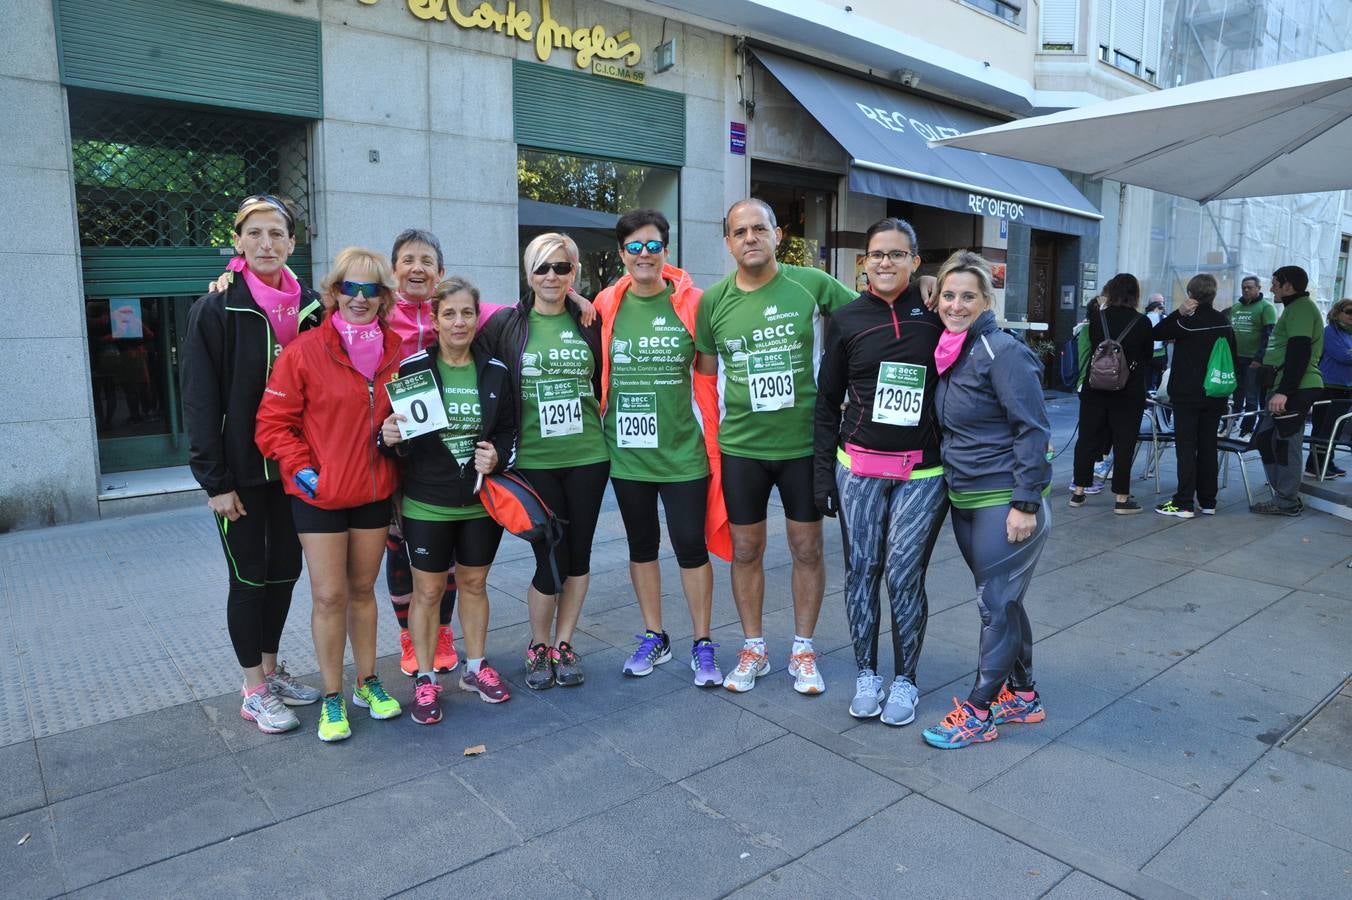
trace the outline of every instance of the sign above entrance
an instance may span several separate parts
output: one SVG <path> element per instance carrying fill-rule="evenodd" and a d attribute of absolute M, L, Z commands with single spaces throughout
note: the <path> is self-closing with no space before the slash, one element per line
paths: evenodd
<path fill-rule="evenodd" d="M 451 21 L 460 28 L 493 31 L 526 43 L 533 43 L 537 57 L 544 63 L 556 48 L 570 50 L 576 67 L 642 84 L 642 73 L 632 72 L 641 57 L 641 50 L 627 29 L 611 36 L 600 23 L 589 27 L 569 28 L 552 17 L 550 0 L 540 0 L 539 20 L 515 0 L 484 0 L 467 12 L 461 7 L 469 7 L 471 0 L 406 0 L 410 14 L 423 21 Z M 604 66 L 604 72 L 593 66 L 598 61 L 624 62 L 624 67 L 616 65 Z M 373 5 L 378 0 L 359 0 L 366 5 Z M 618 74 L 627 67 L 628 74 Z"/>

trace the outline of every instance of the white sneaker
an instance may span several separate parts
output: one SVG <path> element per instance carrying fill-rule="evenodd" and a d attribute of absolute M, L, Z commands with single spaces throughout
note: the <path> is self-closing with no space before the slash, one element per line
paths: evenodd
<path fill-rule="evenodd" d="M 816 666 L 817 653 L 813 651 L 805 651 L 790 656 L 788 671 L 794 678 L 794 690 L 801 694 L 819 694 L 824 692 L 826 686 Z"/>
<path fill-rule="evenodd" d="M 296 715 L 268 688 L 244 694 L 241 709 L 241 717 L 254 723 L 260 731 L 269 734 L 283 733 L 299 727 L 300 722 Z"/>
<path fill-rule="evenodd" d="M 918 698 L 918 690 L 912 682 L 903 676 L 896 676 L 890 688 L 886 704 L 880 719 L 886 724 L 896 726 L 907 725 L 915 719 L 915 708 Z"/>
<path fill-rule="evenodd" d="M 744 646 L 739 653 L 737 665 L 725 678 L 723 684 L 728 690 L 736 692 L 748 692 L 754 687 L 756 678 L 768 673 L 770 667 L 767 653 L 758 653 L 753 649 Z"/>
<path fill-rule="evenodd" d="M 849 714 L 856 718 L 870 718 L 879 716 L 882 711 L 882 702 L 885 697 L 882 677 L 877 675 L 870 669 L 864 669 L 859 672 L 856 682 L 856 693 L 849 707 Z"/>

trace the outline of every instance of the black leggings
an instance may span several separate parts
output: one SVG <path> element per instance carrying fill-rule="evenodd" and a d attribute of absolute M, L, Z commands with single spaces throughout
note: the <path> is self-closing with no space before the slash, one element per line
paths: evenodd
<path fill-rule="evenodd" d="M 1007 682 L 1011 691 L 1032 691 L 1032 630 L 1023 602 L 1050 530 L 1049 509 L 1044 501 L 1037 514 L 1037 522 L 1032 537 L 1014 545 L 1007 540 L 1006 521 L 1010 508 L 1003 505 L 972 509 L 952 508 L 952 525 L 957 544 L 974 577 L 982 626 L 980 636 L 978 673 L 968 700 L 976 707 L 987 710 Z"/>
<path fill-rule="evenodd" d="M 412 592 L 412 576 L 409 550 L 397 521 L 391 524 L 387 537 L 385 565 L 387 587 L 399 627 L 406 630 L 408 626 L 408 615 Z M 439 608 L 439 624 L 443 626 L 450 624 L 457 596 L 454 565 L 447 572 L 447 582 Z"/>
<path fill-rule="evenodd" d="M 240 667 L 249 668 L 261 665 L 263 653 L 277 653 L 291 602 L 294 585 L 301 572 L 302 561 L 301 546 L 293 523 L 291 504 L 279 481 L 262 485 L 235 489 L 247 514 L 232 522 L 220 515 L 215 516 L 229 570 L 229 590 L 227 612 L 228 629 Z"/>
<path fill-rule="evenodd" d="M 660 533 L 657 506 L 659 495 L 664 509 L 667 527 L 679 567 L 685 569 L 699 568 L 709 562 L 704 532 L 708 483 L 705 477 L 689 481 L 656 483 L 612 477 L 611 481 L 627 534 L 630 562 L 645 563 L 658 560 Z"/>
<path fill-rule="evenodd" d="M 1109 440 L 1114 454 L 1111 488 L 1114 494 L 1126 495 L 1130 493 L 1131 470 L 1136 442 L 1139 435 L 1145 406 L 1144 401 L 1131 397 L 1113 397 L 1105 399 L 1083 393 L 1080 400 L 1078 436 L 1074 452 L 1074 486 L 1091 487 L 1093 476 L 1093 466 L 1101 456 Z"/>
<path fill-rule="evenodd" d="M 585 465 L 546 469 L 524 469 L 520 470 L 552 511 L 568 524 L 563 525 L 563 538 L 554 548 L 554 559 L 561 580 L 589 574 L 592 544 L 609 473 L 609 460 Z M 561 592 L 563 584 L 556 584 L 549 563 L 548 548 L 541 542 L 533 545 L 536 560 L 536 570 L 531 584 L 542 594 L 555 594 Z"/>

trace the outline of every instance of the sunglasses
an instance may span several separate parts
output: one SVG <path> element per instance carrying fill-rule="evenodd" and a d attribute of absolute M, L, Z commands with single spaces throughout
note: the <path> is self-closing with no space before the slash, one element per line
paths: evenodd
<path fill-rule="evenodd" d="M 251 204 L 262 203 L 268 204 L 278 209 L 289 222 L 293 220 L 293 216 L 283 201 L 272 195 L 268 194 L 257 194 L 244 198 L 239 205 L 238 210 L 242 210 Z"/>
<path fill-rule="evenodd" d="M 377 297 L 383 285 L 376 283 L 355 282 L 344 280 L 338 286 L 339 293 L 349 297 L 354 298 L 360 295 L 370 299 Z"/>
<path fill-rule="evenodd" d="M 638 256 L 646 249 L 649 254 L 656 255 L 663 251 L 666 243 L 660 240 L 650 240 L 645 242 L 639 241 L 633 241 L 623 244 L 622 247 L 628 254 Z"/>
<path fill-rule="evenodd" d="M 537 276 L 545 276 L 551 269 L 556 275 L 563 276 L 570 274 L 573 270 L 574 266 L 572 262 L 564 261 L 559 262 L 542 263 L 533 270 L 533 274 Z"/>

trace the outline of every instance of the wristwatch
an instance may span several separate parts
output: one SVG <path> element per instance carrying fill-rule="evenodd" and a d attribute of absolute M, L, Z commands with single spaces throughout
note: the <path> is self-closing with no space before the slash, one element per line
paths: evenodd
<path fill-rule="evenodd" d="M 1030 501 L 1012 500 L 1009 505 L 1014 509 L 1027 514 L 1036 514 L 1040 507 L 1040 503 Z"/>

